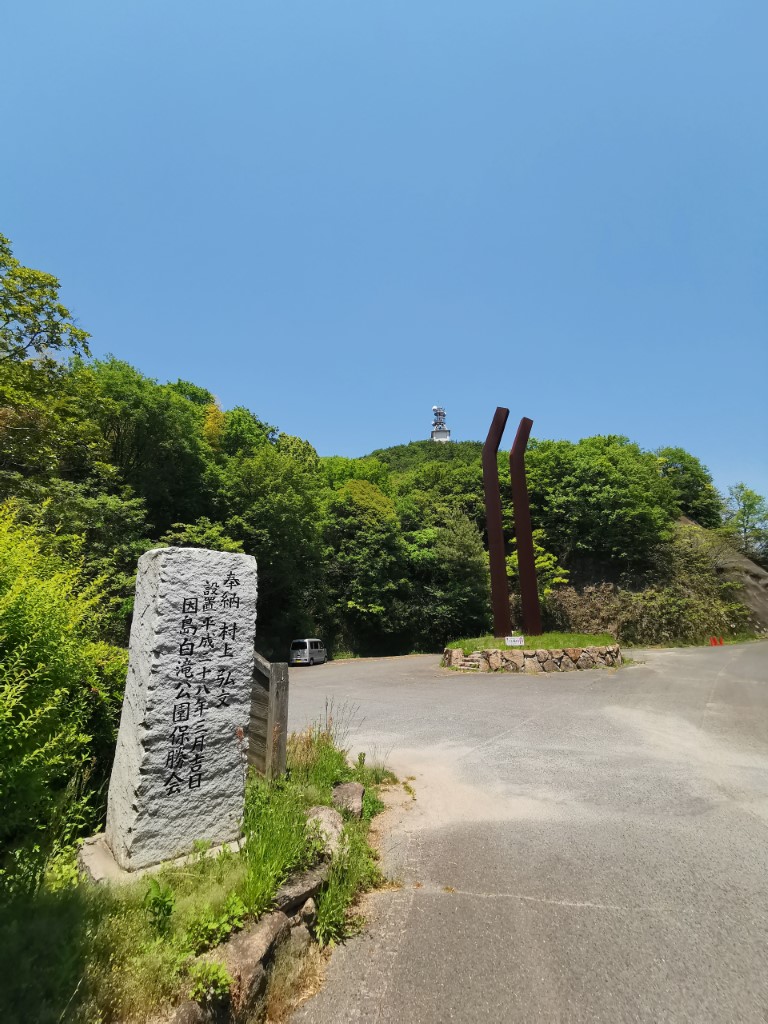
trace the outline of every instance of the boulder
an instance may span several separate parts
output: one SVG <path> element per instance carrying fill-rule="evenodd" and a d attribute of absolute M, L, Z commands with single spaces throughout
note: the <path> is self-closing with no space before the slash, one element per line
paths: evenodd
<path fill-rule="evenodd" d="M 502 654 L 502 671 L 518 672 L 523 669 L 525 660 L 524 655 L 518 651 L 504 651 Z"/>
<path fill-rule="evenodd" d="M 362 817 L 363 804 L 363 800 L 365 789 L 363 785 L 357 782 L 348 782 L 333 786 L 332 799 L 335 806 L 341 810 L 347 810 L 358 819 Z"/>
<path fill-rule="evenodd" d="M 275 898 L 275 906 L 280 910 L 289 913 L 311 900 L 319 891 L 328 878 L 330 865 L 326 862 L 325 862 L 307 871 L 291 876 L 280 888 Z"/>
<path fill-rule="evenodd" d="M 301 955 L 308 949 L 311 944 L 312 939 L 309 930 L 305 925 L 302 924 L 291 931 L 290 940 L 290 946 L 291 952 L 297 955 Z"/>
<path fill-rule="evenodd" d="M 289 919 L 281 911 L 276 911 L 247 926 L 217 948 L 202 955 L 199 959 L 223 964 L 233 980 L 231 995 L 232 1008 L 236 1016 L 243 1017 L 256 1005 L 266 986 L 266 972 L 263 961 L 281 941 L 287 937 L 290 931 Z"/>
<path fill-rule="evenodd" d="M 561 672 L 566 672 L 577 671 L 576 666 L 568 655 L 564 655 L 560 661 L 559 667 Z"/>
<path fill-rule="evenodd" d="M 501 669 L 502 661 L 501 650 L 490 650 L 487 655 L 489 670 L 492 671 L 498 671 Z"/>
<path fill-rule="evenodd" d="M 301 908 L 300 915 L 302 923 L 309 927 L 314 926 L 317 916 L 317 906 L 315 901 L 313 898 L 309 898 Z"/>
<path fill-rule="evenodd" d="M 324 840 L 326 856 L 332 857 L 339 849 L 343 827 L 343 819 L 338 810 L 322 805 L 311 807 L 307 814 L 308 826 L 315 822 L 319 827 L 320 833 Z"/>
<path fill-rule="evenodd" d="M 542 666 L 535 654 L 534 657 L 526 658 L 525 661 L 524 671 L 528 674 L 535 674 L 544 672 Z"/>
<path fill-rule="evenodd" d="M 595 664 L 594 659 L 585 649 L 577 660 L 577 667 L 582 670 L 593 668 Z"/>
<path fill-rule="evenodd" d="M 549 659 L 542 663 L 542 670 L 545 672 L 557 672 L 559 671 L 557 663 L 553 659 Z"/>
<path fill-rule="evenodd" d="M 569 648 L 564 650 L 565 652 L 575 664 L 578 660 L 582 653 L 582 648 Z"/>
<path fill-rule="evenodd" d="M 543 649 L 537 649 L 535 653 L 538 659 L 542 664 L 549 659 L 550 655 L 550 651 Z"/>

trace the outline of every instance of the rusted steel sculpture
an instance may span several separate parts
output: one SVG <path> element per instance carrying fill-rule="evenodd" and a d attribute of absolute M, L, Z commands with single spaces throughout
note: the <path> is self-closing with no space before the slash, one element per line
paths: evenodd
<path fill-rule="evenodd" d="M 523 627 L 526 634 L 535 636 L 542 633 L 541 615 L 537 584 L 529 500 L 525 470 L 525 452 L 533 422 L 530 418 L 522 417 L 510 453 L 510 472 L 514 513 L 521 597 Z"/>
<path fill-rule="evenodd" d="M 507 636 L 511 631 L 511 619 L 503 534 L 501 499 L 499 483 L 497 455 L 501 439 L 509 413 L 509 409 L 497 407 L 482 453 L 483 476 L 491 583 L 491 594 L 495 637 Z"/>

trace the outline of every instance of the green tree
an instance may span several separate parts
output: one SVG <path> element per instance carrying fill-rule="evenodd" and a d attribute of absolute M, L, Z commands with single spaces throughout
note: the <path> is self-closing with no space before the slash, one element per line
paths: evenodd
<path fill-rule="evenodd" d="M 768 538 L 768 504 L 764 498 L 742 482 L 728 488 L 728 497 L 726 502 L 725 525 L 734 538 L 739 550 L 748 557 L 757 560 L 765 557 Z"/>
<path fill-rule="evenodd" d="M 373 457 L 369 457 L 353 459 L 340 456 L 332 456 L 320 458 L 320 467 L 327 485 L 334 489 L 339 489 L 350 479 L 366 480 L 375 485 L 385 494 L 390 493 L 389 471 L 386 465 Z"/>
<path fill-rule="evenodd" d="M 668 480 L 673 489 L 682 514 L 692 519 L 703 527 L 714 528 L 720 525 L 724 503 L 714 486 L 710 472 L 697 458 L 681 448 L 667 447 L 659 449 L 656 453 L 659 461 L 659 470 L 662 476 Z"/>
<path fill-rule="evenodd" d="M 241 541 L 234 540 L 226 534 L 221 524 L 212 521 L 206 517 L 202 517 L 193 524 L 174 523 L 169 531 L 160 538 L 159 544 L 167 546 L 206 548 L 212 550 L 231 552 L 243 552 L 243 545 Z"/>
<path fill-rule="evenodd" d="M 359 653 L 380 653 L 397 648 L 402 642 L 404 608 L 403 601 L 407 591 L 406 572 L 406 552 L 393 502 L 375 485 L 365 480 L 349 480 L 337 491 L 331 492 L 327 501 L 323 525 L 323 537 L 325 544 L 325 571 L 328 596 L 328 631 L 337 643 Z"/>
<path fill-rule="evenodd" d="M 0 233 L 0 362 L 25 360 L 31 356 L 48 357 L 62 350 L 88 354 L 88 333 L 75 325 L 70 311 L 58 301 L 60 281 L 51 274 L 25 267 L 13 256 L 10 240 Z"/>
<path fill-rule="evenodd" d="M 410 647 L 427 651 L 440 650 L 449 640 L 464 636 L 483 635 L 490 627 L 490 604 L 488 559 L 484 550 L 481 536 L 475 525 L 463 513 L 449 512 L 442 527 L 428 527 L 405 536 L 408 559 L 408 577 L 410 588 L 405 609 L 406 619 L 410 626 Z"/>
<path fill-rule="evenodd" d="M 238 406 L 224 413 L 224 422 L 221 440 L 222 448 L 228 456 L 249 455 L 259 448 L 274 440 L 275 428 L 264 423 L 245 407 Z"/>
<path fill-rule="evenodd" d="M 288 643 L 293 637 L 311 634 L 316 627 L 314 623 L 318 601 L 321 555 L 318 499 L 316 478 L 303 464 L 280 451 L 272 444 L 265 444 L 252 453 L 231 459 L 225 468 L 219 502 L 226 515 L 225 529 L 227 534 L 242 543 L 245 551 L 255 556 L 258 564 L 259 584 L 257 643 L 263 653 L 284 658 Z"/>
<path fill-rule="evenodd" d="M 537 581 L 537 588 L 541 598 L 548 596 L 556 586 L 566 584 L 569 577 L 568 571 L 558 564 L 556 557 L 544 548 L 544 530 L 534 530 L 533 535 L 534 559 Z M 513 550 L 506 558 L 507 574 L 514 593 L 519 587 L 519 567 L 517 550 Z"/>
<path fill-rule="evenodd" d="M 597 436 L 574 443 L 566 441 L 532 441 L 526 461 L 534 527 L 544 531 L 545 546 L 567 567 L 576 559 L 586 557 L 615 564 L 625 570 L 639 570 L 650 564 L 657 546 L 669 537 L 672 525 L 678 514 L 676 495 L 668 480 L 659 474 L 657 458 L 622 436 Z"/>
<path fill-rule="evenodd" d="M 82 413 L 96 424 L 108 446 L 109 460 L 118 471 L 120 479 L 146 502 L 149 517 L 156 530 L 162 531 L 175 521 L 192 522 L 209 511 L 217 481 L 215 473 L 215 455 L 204 436 L 206 407 L 181 394 L 176 385 L 162 385 L 142 374 L 127 363 L 110 357 L 90 364 L 78 363 L 73 370 L 74 383 L 81 395 Z"/>

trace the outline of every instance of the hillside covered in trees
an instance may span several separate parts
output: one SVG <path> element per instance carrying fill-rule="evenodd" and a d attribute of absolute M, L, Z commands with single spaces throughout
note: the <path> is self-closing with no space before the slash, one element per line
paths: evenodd
<path fill-rule="evenodd" d="M 259 566 L 258 646 L 265 655 L 284 660 L 291 638 L 321 635 L 331 651 L 367 655 L 439 650 L 450 639 L 488 633 L 490 621 L 480 442 L 419 442 L 378 450 L 363 458 L 319 457 L 310 440 L 287 435 L 244 406 L 224 410 L 204 382 L 157 382 L 120 358 L 91 359 L 87 335 L 59 302 L 56 278 L 20 265 L 0 235 L 0 712 L 5 736 L 0 765 L 4 805 L 12 810 L 0 826 L 0 847 L 32 850 L 40 846 L 40 822 L 67 821 L 66 828 L 86 827 L 100 811 L 120 705 L 136 563 L 142 552 L 158 545 L 191 545 L 251 553 Z M 722 499 L 706 468 L 680 447 L 648 452 L 618 434 L 571 441 L 532 440 L 527 460 L 539 579 L 547 622 L 556 628 L 607 628 L 623 641 L 699 642 L 709 634 L 735 635 L 753 628 L 733 586 L 720 573 L 723 545 L 765 562 L 767 517 L 765 501 L 741 483 Z M 516 562 L 506 457 L 499 455 L 510 580 L 514 594 Z M 682 516 L 707 529 L 680 524 Z"/>

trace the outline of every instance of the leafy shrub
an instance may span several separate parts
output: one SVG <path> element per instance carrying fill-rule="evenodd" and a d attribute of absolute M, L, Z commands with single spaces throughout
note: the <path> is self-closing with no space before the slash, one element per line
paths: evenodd
<path fill-rule="evenodd" d="M 215 962 L 201 962 L 193 965 L 190 971 L 190 979 L 193 983 L 189 994 L 191 998 L 202 1004 L 209 1006 L 221 1002 L 228 997 L 233 983 L 233 979 L 222 964 Z"/>
<path fill-rule="evenodd" d="M 232 892 L 227 898 L 221 911 L 217 913 L 209 904 L 202 913 L 191 922 L 187 930 L 187 936 L 190 947 L 194 953 L 198 954 L 219 944 L 234 931 L 242 928 L 246 914 L 246 908 L 241 898 Z"/>
<path fill-rule="evenodd" d="M 46 551 L 34 527 L 20 523 L 13 503 L 0 506 L 0 752 L 0 803 L 4 807 L 0 825 L 0 889 L 35 888 L 51 851 L 71 841 L 98 818 L 95 800 L 83 787 L 87 780 L 91 794 L 106 781 L 111 761 L 114 732 L 125 670 L 125 653 L 96 639 L 98 634 L 100 589 L 82 582 L 80 567 Z"/>
<path fill-rule="evenodd" d="M 149 886 L 144 898 L 144 905 L 154 930 L 159 934 L 165 934 L 169 929 L 171 917 L 175 903 L 175 897 L 172 889 L 168 885 L 164 885 L 154 877 L 150 877 Z"/>
<path fill-rule="evenodd" d="M 647 578 L 647 585 L 640 590 L 604 583 L 578 590 L 569 587 L 556 590 L 547 597 L 545 604 L 545 618 L 548 623 L 562 628 L 591 629 L 608 629 L 622 643 L 641 644 L 702 643 L 709 635 L 738 636 L 748 632 L 749 610 L 734 598 L 734 585 L 723 578 L 718 571 L 721 555 L 715 538 L 695 526 L 677 525 L 671 539 L 657 550 L 653 567 Z"/>

